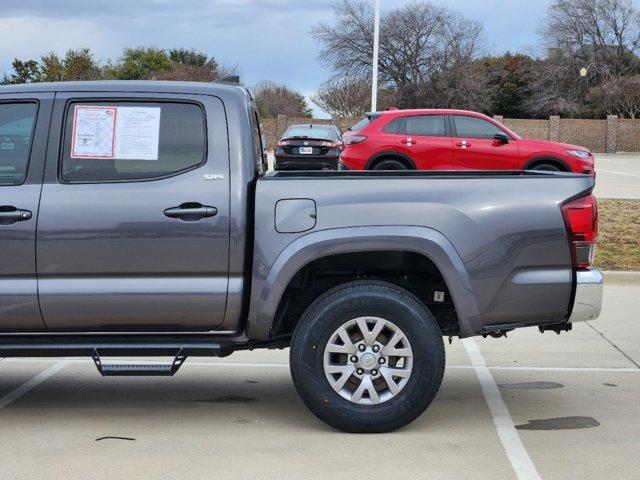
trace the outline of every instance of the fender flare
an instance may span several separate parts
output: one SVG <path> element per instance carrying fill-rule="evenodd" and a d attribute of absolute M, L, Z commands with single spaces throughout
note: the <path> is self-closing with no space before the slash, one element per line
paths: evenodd
<path fill-rule="evenodd" d="M 295 240 L 283 249 L 271 266 L 260 264 L 260 257 L 254 259 L 251 299 L 246 331 L 249 338 L 255 340 L 267 340 L 271 338 L 273 321 L 280 301 L 288 285 L 298 271 L 313 261 L 328 256 L 345 253 L 398 250 L 414 252 L 426 256 L 438 267 L 443 276 L 453 300 L 458 317 L 461 337 L 473 336 L 480 331 L 480 314 L 471 280 L 459 254 L 447 238 L 438 231 L 426 227 L 414 226 L 373 226 L 330 229 L 310 233 Z"/>
<path fill-rule="evenodd" d="M 386 150 L 378 153 L 371 157 L 367 162 L 364 168 L 366 170 L 371 170 L 371 165 L 379 159 L 385 157 L 398 157 L 406 161 L 410 165 L 413 170 L 417 170 L 416 165 L 412 158 L 405 154 L 398 151 L 392 150 Z"/>

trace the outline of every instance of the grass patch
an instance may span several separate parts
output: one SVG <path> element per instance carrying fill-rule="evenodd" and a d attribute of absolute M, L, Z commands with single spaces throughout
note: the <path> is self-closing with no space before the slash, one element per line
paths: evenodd
<path fill-rule="evenodd" d="M 599 211 L 599 234 L 595 265 L 604 270 L 629 270 L 640 271 L 640 201 L 627 200 L 598 199 Z"/>

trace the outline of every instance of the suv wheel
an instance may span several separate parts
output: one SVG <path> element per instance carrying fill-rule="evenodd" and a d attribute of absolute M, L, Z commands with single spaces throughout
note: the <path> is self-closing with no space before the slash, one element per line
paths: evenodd
<path fill-rule="evenodd" d="M 408 170 L 407 166 L 402 162 L 396 159 L 384 159 L 377 163 L 373 169 L 376 170 Z"/>
<path fill-rule="evenodd" d="M 546 171 L 562 171 L 559 167 L 554 164 L 548 163 L 540 163 L 531 168 L 531 170 Z"/>
<path fill-rule="evenodd" d="M 314 302 L 303 315 L 297 327 L 292 341 L 290 359 L 292 377 L 297 390 L 305 404 L 315 415 L 328 424 L 343 431 L 358 433 L 375 433 L 392 431 L 406 425 L 422 414 L 432 401 L 439 389 L 444 374 L 445 354 L 441 331 L 432 315 L 416 297 L 407 291 L 392 284 L 376 281 L 361 281 L 345 284 L 327 292 Z"/>

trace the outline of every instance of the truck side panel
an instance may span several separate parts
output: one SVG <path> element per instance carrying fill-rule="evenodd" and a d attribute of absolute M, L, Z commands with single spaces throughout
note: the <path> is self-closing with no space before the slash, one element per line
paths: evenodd
<path fill-rule="evenodd" d="M 326 230 L 350 227 L 379 227 L 420 226 L 439 233 L 450 243 L 462 262 L 461 284 L 467 279 L 477 307 L 466 310 L 458 306 L 467 302 L 452 291 L 458 312 L 462 337 L 479 334 L 482 327 L 507 323 L 526 324 L 562 322 L 569 312 L 573 285 L 573 275 L 565 228 L 560 209 L 561 203 L 593 188 L 593 179 L 576 175 L 506 176 L 457 177 L 445 175 L 431 178 L 423 177 L 347 177 L 295 178 L 267 178 L 259 180 L 256 195 L 256 215 L 253 290 L 248 332 L 251 337 L 262 338 L 269 335 L 266 325 L 275 312 L 280 285 L 272 291 L 268 279 L 278 277 L 271 269 L 285 268 L 298 271 L 282 255 L 300 258 L 300 269 L 308 259 L 287 248 L 302 237 Z M 317 225 L 309 232 L 280 234 L 274 228 L 274 207 L 278 201 L 287 198 L 310 198 L 317 204 Z M 402 242 L 388 241 L 385 250 L 404 249 Z M 309 241 L 299 248 L 312 248 Z M 441 271 L 446 268 L 436 262 Z"/>

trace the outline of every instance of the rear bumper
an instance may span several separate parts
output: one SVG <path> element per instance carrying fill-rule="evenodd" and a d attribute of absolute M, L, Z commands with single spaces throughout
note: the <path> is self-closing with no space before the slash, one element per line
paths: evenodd
<path fill-rule="evenodd" d="M 277 170 L 338 170 L 338 157 L 314 156 L 297 157 L 295 156 L 286 156 L 280 157 L 276 156 L 274 164 L 274 168 Z"/>
<path fill-rule="evenodd" d="M 591 269 L 593 270 L 576 271 L 576 289 L 573 309 L 568 321 L 572 323 L 584 321 L 594 320 L 600 315 L 602 303 L 604 276 L 599 269 Z"/>

